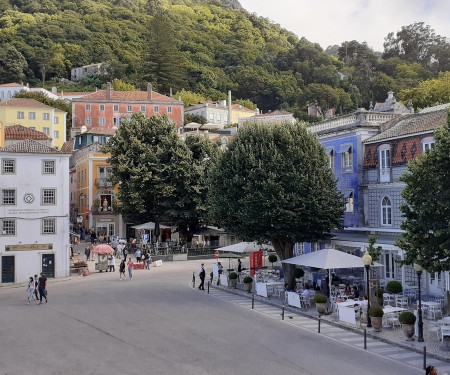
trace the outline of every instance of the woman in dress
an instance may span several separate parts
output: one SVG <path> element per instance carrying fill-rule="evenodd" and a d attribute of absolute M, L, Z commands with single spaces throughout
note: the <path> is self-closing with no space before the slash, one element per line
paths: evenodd
<path fill-rule="evenodd" d="M 33 277 L 30 277 L 29 280 L 27 289 L 28 295 L 28 300 L 27 304 L 30 304 L 31 300 L 32 301 L 35 290 L 35 283 Z"/>
<path fill-rule="evenodd" d="M 122 280 L 122 275 L 124 279 L 126 279 L 125 270 L 126 266 L 125 261 L 123 258 L 122 260 L 119 267 L 119 279 Z"/>

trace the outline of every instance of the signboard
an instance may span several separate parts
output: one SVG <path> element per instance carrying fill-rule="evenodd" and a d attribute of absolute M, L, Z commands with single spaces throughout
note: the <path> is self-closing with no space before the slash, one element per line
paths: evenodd
<path fill-rule="evenodd" d="M 6 245 L 5 248 L 6 251 L 25 251 L 44 250 L 52 250 L 53 248 L 53 244 L 21 244 L 19 245 Z"/>
<path fill-rule="evenodd" d="M 142 236 L 142 240 L 145 241 L 149 242 L 147 241 L 149 241 L 149 236 L 150 238 L 149 234 L 143 234 Z"/>

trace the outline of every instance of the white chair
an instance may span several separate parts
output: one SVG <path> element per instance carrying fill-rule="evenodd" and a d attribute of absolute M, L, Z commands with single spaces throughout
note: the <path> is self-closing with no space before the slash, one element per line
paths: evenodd
<path fill-rule="evenodd" d="M 305 308 L 306 311 L 310 306 L 311 305 L 309 296 L 304 296 L 300 295 L 300 302 L 301 306 Z"/>
<path fill-rule="evenodd" d="M 384 295 L 383 293 L 383 305 L 386 306 L 395 306 L 395 302 L 394 298 L 395 298 L 393 295 L 385 293 Z"/>
<path fill-rule="evenodd" d="M 441 308 L 439 307 L 441 306 L 430 306 L 428 311 L 428 315 L 430 319 L 436 320 L 437 318 L 441 318 L 443 317 Z"/>
<path fill-rule="evenodd" d="M 386 325 L 392 325 L 393 329 L 395 329 L 395 326 L 401 326 L 401 325 L 398 318 L 398 313 L 394 312 L 392 313 L 387 313 L 385 319 Z"/>
<path fill-rule="evenodd" d="M 397 300 L 397 307 L 408 308 L 408 298 L 406 297 L 398 297 Z"/>

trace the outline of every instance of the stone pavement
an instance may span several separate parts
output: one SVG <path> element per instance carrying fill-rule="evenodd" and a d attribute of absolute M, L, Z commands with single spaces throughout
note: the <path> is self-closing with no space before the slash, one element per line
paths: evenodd
<path fill-rule="evenodd" d="M 426 345 L 427 365 L 431 364 L 439 368 L 439 374 L 450 373 L 450 353 L 439 350 L 440 343 L 437 339 L 436 332 L 427 336 L 425 328 L 425 343 L 407 341 L 401 327 L 395 330 L 389 329 L 383 329 L 381 333 L 373 332 L 371 328 L 367 329 L 367 350 L 377 355 L 390 358 L 419 369 L 423 368 L 423 349 Z M 332 315 L 321 317 L 320 334 L 325 336 L 332 340 L 341 344 L 353 346 L 362 349 L 364 348 L 364 326 L 354 326 L 333 320 Z M 319 320 L 315 308 L 305 311 L 292 307 L 284 306 L 284 321 L 298 328 L 312 332 L 318 332 Z M 210 284 L 209 293 L 212 297 L 222 299 L 248 309 L 252 309 L 252 294 L 238 288 L 234 289 Z M 266 298 L 254 295 L 254 311 L 275 319 L 282 319 L 283 305 L 284 300 L 276 297 Z M 425 324 L 429 323 L 425 319 Z"/>

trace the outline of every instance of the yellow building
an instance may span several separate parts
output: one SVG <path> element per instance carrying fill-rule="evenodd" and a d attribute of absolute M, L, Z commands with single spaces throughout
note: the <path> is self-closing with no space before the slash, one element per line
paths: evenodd
<path fill-rule="evenodd" d="M 2 122 L 0 120 L 0 148 L 5 147 L 4 145 L 5 139 L 5 128 Z"/>
<path fill-rule="evenodd" d="M 33 99 L 19 98 L 13 98 L 0 103 L 0 121 L 4 126 L 19 125 L 42 132 L 52 139 L 51 146 L 60 149 L 64 144 L 66 137 L 66 118 L 67 112 L 48 106 Z"/>
<path fill-rule="evenodd" d="M 114 133 L 114 129 L 95 128 L 76 136 L 74 142 L 74 152 L 71 163 L 71 175 L 74 180 L 71 195 L 74 205 L 78 224 L 83 226 L 86 229 L 94 229 L 98 237 L 103 236 L 120 236 L 123 232 L 122 216 L 115 211 L 117 201 L 118 185 L 114 186 L 108 179 L 110 172 L 110 166 L 107 161 L 111 154 L 104 154 L 101 150 L 103 146 Z"/>
<path fill-rule="evenodd" d="M 237 104 L 233 104 L 231 110 L 232 115 L 231 116 L 231 123 L 236 124 L 238 124 L 240 119 L 251 117 L 256 115 L 260 113 L 259 112 L 258 109 L 252 110 L 242 106 L 242 105 Z"/>

